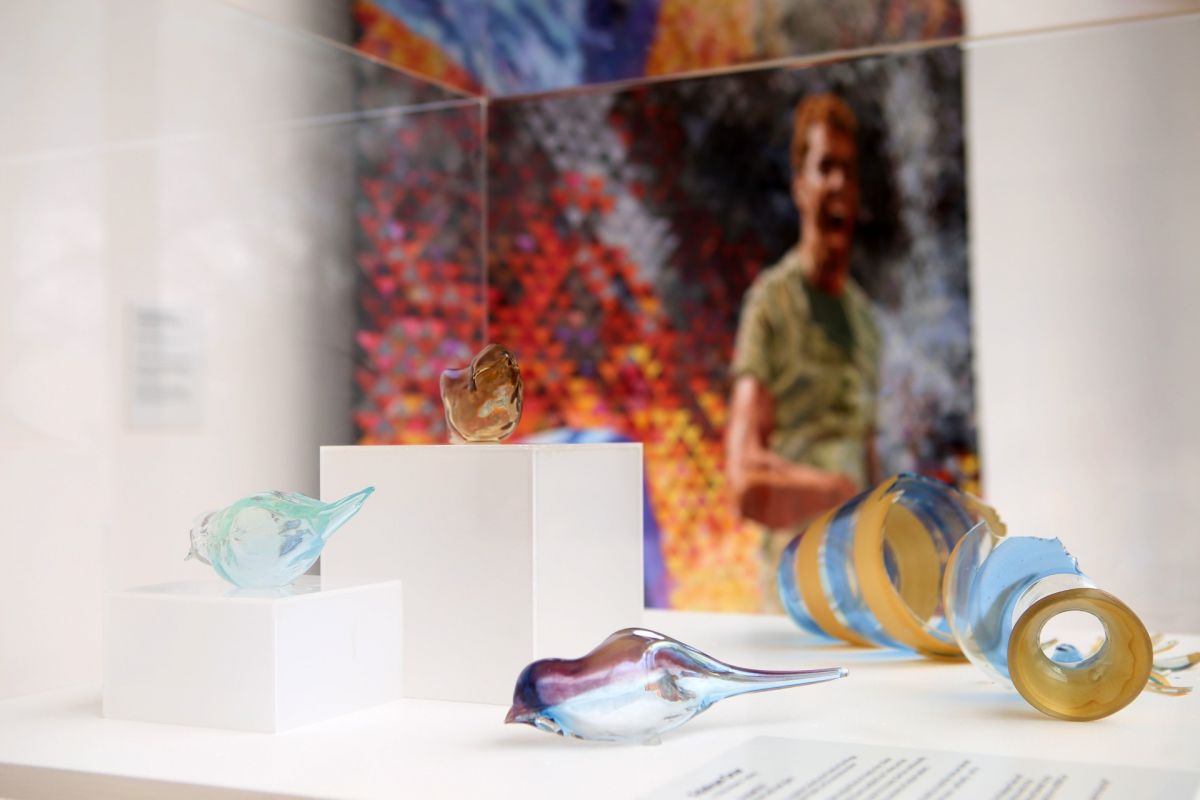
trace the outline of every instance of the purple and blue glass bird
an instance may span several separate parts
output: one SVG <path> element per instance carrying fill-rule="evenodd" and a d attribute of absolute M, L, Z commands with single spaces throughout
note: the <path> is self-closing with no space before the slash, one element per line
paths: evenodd
<path fill-rule="evenodd" d="M 586 656 L 578 659 L 545 659 L 530 664 L 520 673 L 505 723 L 525 723 L 551 733 L 589 740 L 658 743 L 660 735 L 680 726 L 720 700 L 740 694 L 800 686 L 845 677 L 847 670 L 840 667 L 790 672 L 753 670 L 730 666 L 670 637 L 648 630 L 630 628 L 612 634 Z"/>

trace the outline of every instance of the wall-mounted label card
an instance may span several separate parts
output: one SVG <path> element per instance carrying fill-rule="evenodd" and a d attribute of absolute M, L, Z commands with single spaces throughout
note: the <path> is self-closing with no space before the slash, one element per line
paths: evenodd
<path fill-rule="evenodd" d="M 930 800 L 1092 800 L 1126 798 L 1174 800 L 1193 798 L 1200 787 L 1200 773 L 1113 765 L 1019 758 L 991 755 L 759 737 L 712 761 L 709 765 L 648 795 L 659 800 Z"/>
<path fill-rule="evenodd" d="M 203 332 L 199 315 L 195 310 L 157 305 L 143 304 L 129 308 L 126 331 L 128 350 L 127 423 L 132 430 L 186 429 L 199 427 L 203 421 Z"/>

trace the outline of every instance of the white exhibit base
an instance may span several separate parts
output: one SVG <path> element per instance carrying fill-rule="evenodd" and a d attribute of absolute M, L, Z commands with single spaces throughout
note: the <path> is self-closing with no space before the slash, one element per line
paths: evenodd
<path fill-rule="evenodd" d="M 97 693 L 86 687 L 0 701 L 0 795 L 28 798 L 123 798 L 247 800 L 267 796 L 374 799 L 481 798 L 567 798 L 574 800 L 655 797 L 662 786 L 694 770 L 707 769 L 725 753 L 763 734 L 812 741 L 892 745 L 979 754 L 1091 762 L 1099 768 L 1118 764 L 1174 770 L 1196 770 L 1200 725 L 1195 696 L 1171 697 L 1148 692 L 1109 720 L 1078 724 L 1053 721 L 1031 707 L 1015 692 L 992 683 L 971 663 L 924 658 L 908 651 L 850 647 L 804 633 L 783 616 L 646 610 L 641 622 L 729 663 L 776 670 L 846 666 L 851 671 L 848 679 L 776 692 L 754 693 L 723 701 L 665 737 L 659 747 L 564 740 L 525 725 L 503 725 L 504 706 L 400 700 L 369 712 L 272 736 L 101 720 L 90 711 Z M 1200 651 L 1200 635 L 1166 633 L 1180 652 Z M 777 800 L 800 793 L 801 784 L 794 783 L 769 796 Z M 957 800 L 976 799 L 969 786 L 954 794 Z M 718 800 L 714 791 L 698 794 L 697 800 Z M 851 768 L 865 774 L 871 766 L 861 761 Z M 1149 796 L 1109 794 L 1107 800 Z M 14 768 L 35 774 L 15 776 Z"/>
<path fill-rule="evenodd" d="M 220 581 L 179 582 L 138 588 L 108 595 L 106 608 L 103 710 L 105 717 L 251 731 L 276 732 L 400 698 L 402 585 L 397 581 L 331 588 L 319 578 L 306 576 L 284 590 L 240 590 Z"/>
<path fill-rule="evenodd" d="M 353 522 L 331 540 L 322 557 L 322 574 L 341 581 L 404 580 L 404 697 L 509 704 L 519 670 L 537 657 L 580 657 L 616 629 L 640 625 L 643 601 L 642 554 L 643 497 L 641 444 L 612 444 L 385 446 L 323 447 L 321 451 L 321 495 L 328 499 L 372 484 L 377 491 Z"/>

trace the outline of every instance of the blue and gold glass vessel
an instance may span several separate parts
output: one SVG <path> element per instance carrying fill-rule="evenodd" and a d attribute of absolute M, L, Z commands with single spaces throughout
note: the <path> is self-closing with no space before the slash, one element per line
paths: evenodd
<path fill-rule="evenodd" d="M 781 599 L 790 616 L 804 630 L 861 645 L 906 648 L 931 656 L 965 656 L 999 682 L 1015 688 L 1034 708 L 1061 719 L 1088 720 L 1108 716 L 1128 704 L 1145 688 L 1151 672 L 1153 655 L 1149 636 L 1139 618 L 1117 598 L 1095 586 L 1057 539 L 1008 537 L 996 511 L 979 499 L 936 481 L 913 475 L 898 475 L 817 518 L 786 548 L 777 574 Z M 1104 633 L 1096 642 L 1044 642 L 1043 630 L 1049 621 L 1067 612 L 1091 613 Z"/>

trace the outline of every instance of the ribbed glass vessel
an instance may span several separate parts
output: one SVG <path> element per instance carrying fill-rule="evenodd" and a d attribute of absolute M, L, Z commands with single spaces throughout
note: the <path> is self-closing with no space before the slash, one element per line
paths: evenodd
<path fill-rule="evenodd" d="M 946 621 L 942 597 L 942 577 L 954 546 L 978 523 L 988 519 L 995 528 L 1003 530 L 996 512 L 981 501 L 942 483 L 920 476 L 904 474 L 889 479 L 818 518 L 789 544 L 780 563 L 778 581 L 783 605 L 801 628 L 858 644 L 908 648 L 932 655 L 956 655 L 960 652 Z"/>
<path fill-rule="evenodd" d="M 1045 713 L 1062 719 L 1090 720 L 1110 715 L 1134 700 L 1146 686 L 1152 667 L 1153 655 L 1150 638 L 1139 618 L 1117 598 L 1095 586 L 1057 539 L 999 536 L 985 521 L 972 530 L 957 546 L 946 569 L 945 602 L 950 629 L 966 657 L 998 681 L 1015 687 L 1026 700 Z M 1087 612 L 1101 624 L 1105 635 L 1097 648 L 1064 643 L 1048 654 L 1043 643 L 1043 628 L 1052 618 L 1067 612 Z"/>
<path fill-rule="evenodd" d="M 1139 618 L 1118 599 L 1094 586 L 1058 540 L 1008 536 L 995 510 L 978 499 L 936 481 L 913 475 L 898 475 L 816 519 L 785 549 L 777 577 L 782 601 L 790 616 L 804 630 L 857 644 L 905 648 L 936 656 L 965 656 L 999 682 L 1015 687 L 1030 704 L 1053 717 L 1087 721 L 1108 715 L 1127 705 L 1145 688 L 1152 666 L 1151 640 Z M 1072 610 L 1092 614 L 1105 631 L 1099 645 L 1063 643 L 1047 654 L 1042 630 L 1050 619 Z"/>

